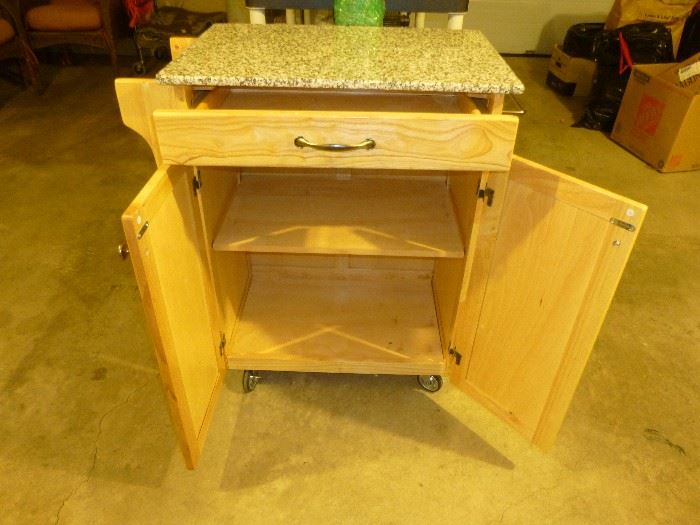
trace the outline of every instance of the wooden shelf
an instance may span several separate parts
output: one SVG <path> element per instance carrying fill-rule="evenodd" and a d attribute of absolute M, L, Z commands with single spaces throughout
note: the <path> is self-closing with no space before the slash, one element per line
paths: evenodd
<path fill-rule="evenodd" d="M 250 175 L 243 178 L 214 242 L 215 250 L 286 253 L 371 255 L 415 257 L 463 257 L 464 251 L 448 190 L 442 178 L 394 179 L 353 178 L 349 180 L 338 180 L 334 178 L 263 175 Z"/>
<path fill-rule="evenodd" d="M 390 280 L 364 275 L 360 277 L 310 273 L 306 276 L 260 272 L 254 274 L 244 309 L 227 357 L 229 368 L 318 372 L 391 374 L 440 374 L 445 371 L 430 279 L 424 276 L 401 277 Z"/>

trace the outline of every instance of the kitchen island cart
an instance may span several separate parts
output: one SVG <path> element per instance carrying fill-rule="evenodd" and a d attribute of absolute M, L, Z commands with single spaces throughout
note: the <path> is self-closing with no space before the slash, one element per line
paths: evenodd
<path fill-rule="evenodd" d="M 196 465 L 227 369 L 419 375 L 427 389 L 436 389 L 439 375 L 478 401 L 543 449 L 552 446 L 603 320 L 646 211 L 643 205 L 513 155 L 519 119 L 501 114 L 504 94 L 522 92 L 523 85 L 479 32 L 463 30 L 266 25 L 215 25 L 192 43 L 179 41 L 175 59 L 154 80 L 118 79 L 116 85 L 123 120 L 149 142 L 159 167 L 123 215 L 123 223 L 171 414 L 188 467 Z"/>

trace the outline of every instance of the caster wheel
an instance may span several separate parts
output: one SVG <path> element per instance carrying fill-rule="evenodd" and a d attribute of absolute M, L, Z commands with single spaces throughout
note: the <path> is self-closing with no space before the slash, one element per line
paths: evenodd
<path fill-rule="evenodd" d="M 258 383 L 261 378 L 255 371 L 249 370 L 244 370 L 243 374 L 242 383 L 244 393 L 249 393 L 253 391 L 256 387 Z"/>
<path fill-rule="evenodd" d="M 138 75 L 144 75 L 146 71 L 145 64 L 144 64 L 140 62 L 137 62 L 133 64 L 132 68 L 134 72 Z"/>
<path fill-rule="evenodd" d="M 170 53 L 168 49 L 164 47 L 159 47 L 154 50 L 154 55 L 157 60 L 165 60 L 170 58 Z"/>
<path fill-rule="evenodd" d="M 442 377 L 438 375 L 418 375 L 417 378 L 418 384 L 425 390 L 432 393 L 436 392 L 440 390 L 442 386 Z"/>

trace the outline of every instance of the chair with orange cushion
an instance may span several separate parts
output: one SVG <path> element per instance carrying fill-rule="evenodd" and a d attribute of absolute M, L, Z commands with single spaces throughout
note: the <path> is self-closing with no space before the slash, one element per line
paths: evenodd
<path fill-rule="evenodd" d="M 51 0 L 39 4 L 30 0 L 24 7 L 24 17 L 29 41 L 34 49 L 71 44 L 91 46 L 106 49 L 115 72 L 117 68 L 116 39 L 121 28 L 125 26 L 125 17 L 121 0 Z"/>
<path fill-rule="evenodd" d="M 0 0 L 0 61 L 11 59 L 18 59 L 20 64 L 21 74 L 22 80 L 26 86 L 31 86 L 36 89 L 38 85 L 38 77 L 37 60 L 31 49 L 19 15 L 19 6 L 15 4 L 13 0 Z"/>

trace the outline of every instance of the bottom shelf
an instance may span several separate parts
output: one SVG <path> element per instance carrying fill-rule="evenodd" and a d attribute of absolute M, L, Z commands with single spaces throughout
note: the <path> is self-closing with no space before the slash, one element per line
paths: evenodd
<path fill-rule="evenodd" d="M 346 278 L 336 275 L 306 276 L 262 272 L 254 273 L 243 312 L 227 356 L 229 368 L 291 371 L 384 374 L 443 374 L 444 365 L 430 279 L 426 277 L 386 279 L 366 278 Z"/>

